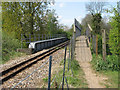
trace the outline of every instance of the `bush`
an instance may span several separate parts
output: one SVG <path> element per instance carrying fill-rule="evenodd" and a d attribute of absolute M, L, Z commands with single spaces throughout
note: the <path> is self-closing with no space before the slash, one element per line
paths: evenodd
<path fill-rule="evenodd" d="M 110 23 L 111 27 L 111 29 L 109 35 L 109 42 L 110 50 L 112 54 L 116 54 L 116 55 L 120 54 L 120 46 L 118 45 L 120 45 L 119 41 L 120 41 L 119 37 L 120 27 L 120 21 L 119 23 L 120 19 L 119 13 L 117 9 L 119 7 L 115 8 L 114 7 L 113 13 L 114 11 L 114 16 L 112 18 Z"/>
<path fill-rule="evenodd" d="M 103 60 L 101 56 L 96 57 L 94 53 L 92 61 L 91 63 L 92 63 L 94 68 L 98 71 L 103 70 L 109 70 L 116 71 L 120 70 L 120 64 L 118 62 L 118 56 L 116 55 L 110 55 L 112 56 L 108 55 L 106 58 L 106 61 Z"/>
<path fill-rule="evenodd" d="M 15 34 L 13 33 L 8 33 L 3 31 L 2 34 L 2 58 L 3 56 L 2 60 L 5 61 L 9 60 L 10 56 L 11 56 L 15 53 L 16 49 L 20 47 L 20 43 L 18 39 L 15 38 Z"/>

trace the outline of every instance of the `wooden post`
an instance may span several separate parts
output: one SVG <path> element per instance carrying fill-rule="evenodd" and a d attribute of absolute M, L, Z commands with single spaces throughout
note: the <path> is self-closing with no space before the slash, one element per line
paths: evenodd
<path fill-rule="evenodd" d="M 102 50 L 103 56 L 103 60 L 106 60 L 106 36 L 105 29 L 102 29 Z"/>
<path fill-rule="evenodd" d="M 74 60 L 75 52 L 75 45 L 76 33 L 75 26 L 74 24 L 74 28 L 72 41 L 71 44 L 72 42 L 72 48 L 71 48 L 72 50 L 71 55 L 72 53 L 71 57 L 72 55 L 71 60 Z"/>
<path fill-rule="evenodd" d="M 96 33 L 96 56 L 98 56 L 98 37 Z"/>

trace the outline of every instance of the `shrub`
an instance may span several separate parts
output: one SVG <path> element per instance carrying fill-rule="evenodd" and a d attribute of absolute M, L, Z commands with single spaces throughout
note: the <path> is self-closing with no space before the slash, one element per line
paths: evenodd
<path fill-rule="evenodd" d="M 116 55 L 109 55 L 106 57 L 106 61 L 104 61 L 100 55 L 97 57 L 95 55 L 94 53 L 92 61 L 91 63 L 92 63 L 94 68 L 98 71 L 103 70 L 109 70 L 116 71 L 120 70 L 120 64 L 118 62 L 118 56 Z"/>
<path fill-rule="evenodd" d="M 10 56 L 12 56 L 14 53 L 16 49 L 20 47 L 20 43 L 18 39 L 15 38 L 15 34 L 13 33 L 8 33 L 3 31 L 2 34 L 2 56 L 3 56 L 2 60 L 5 61 L 9 60 Z"/>
<path fill-rule="evenodd" d="M 111 29 L 109 35 L 109 42 L 110 50 L 112 54 L 116 54 L 116 55 L 120 54 L 120 45 L 119 41 L 120 41 L 119 37 L 120 27 L 120 22 L 119 24 L 120 18 L 119 13 L 117 9 L 119 7 L 115 8 L 114 7 L 113 13 L 114 11 L 114 16 L 112 18 L 110 23 L 111 25 Z"/>

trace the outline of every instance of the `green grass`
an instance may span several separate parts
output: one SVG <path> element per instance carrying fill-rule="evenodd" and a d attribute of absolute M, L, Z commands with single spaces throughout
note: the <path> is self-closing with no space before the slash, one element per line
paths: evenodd
<path fill-rule="evenodd" d="M 1 57 L 0 60 L 0 64 L 4 64 L 10 60 L 11 59 L 13 59 L 17 57 L 25 56 L 26 54 L 25 53 L 17 52 L 14 51 L 10 53 L 11 56 L 6 55 L 4 59 L 4 61 Z"/>
<path fill-rule="evenodd" d="M 48 81 L 48 77 L 44 77 L 46 78 L 43 78 L 43 80 L 46 84 Z"/>
<path fill-rule="evenodd" d="M 108 55 L 106 59 L 106 61 L 104 61 L 100 55 L 98 55 L 97 59 L 95 55 L 93 55 L 93 58 L 91 62 L 92 66 L 93 69 L 97 71 L 96 72 L 99 74 L 103 74 L 102 75 L 107 77 L 109 79 L 105 81 L 106 82 L 100 83 L 105 86 L 107 87 L 105 88 L 118 88 L 118 75 L 119 67 L 118 69 L 119 66 L 117 60 L 119 60 L 115 57 L 117 56 L 112 55 Z"/>
<path fill-rule="evenodd" d="M 105 88 L 118 88 L 118 71 L 101 71 L 98 73 L 100 73 L 108 77 L 108 80 L 103 84 L 107 87 Z"/>
<path fill-rule="evenodd" d="M 68 59 L 66 62 L 66 68 L 65 75 L 67 79 L 68 85 L 69 86 L 71 86 L 73 88 L 88 88 L 88 83 L 87 85 L 86 81 L 84 77 L 84 73 L 79 65 L 79 64 L 76 60 L 72 60 L 71 65 L 71 69 L 68 71 Z M 54 76 L 53 74 L 52 80 L 56 75 L 56 78 L 55 81 L 57 82 L 57 86 L 59 89 L 59 86 L 62 81 L 63 72 L 63 68 L 59 68 L 59 74 L 58 72 L 57 76 L 56 73 Z M 48 83 L 46 83 L 48 79 L 47 78 L 47 77 L 42 80 L 47 84 Z M 61 66 L 63 66 L 63 62 L 64 64 L 63 59 L 60 63 Z M 68 87 L 66 86 L 66 82 L 64 82 L 65 86 L 64 84 L 64 88 Z M 55 87 L 54 82 L 51 87 L 54 88 Z M 71 70 L 72 68 L 73 74 L 73 76 Z"/>

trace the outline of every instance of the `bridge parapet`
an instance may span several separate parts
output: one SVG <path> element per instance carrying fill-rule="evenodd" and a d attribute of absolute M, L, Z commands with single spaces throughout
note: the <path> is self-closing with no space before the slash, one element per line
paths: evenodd
<path fill-rule="evenodd" d="M 33 49 L 33 52 L 42 51 L 40 50 L 47 49 L 54 46 L 59 44 L 68 40 L 66 37 L 59 37 L 61 38 L 56 38 L 52 39 L 44 40 L 32 42 L 30 42 L 29 47 L 29 48 Z"/>

